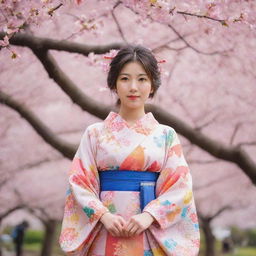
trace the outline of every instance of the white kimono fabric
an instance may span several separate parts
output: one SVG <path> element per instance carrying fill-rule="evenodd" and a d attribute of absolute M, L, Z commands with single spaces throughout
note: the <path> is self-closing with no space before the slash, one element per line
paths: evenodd
<path fill-rule="evenodd" d="M 149 256 L 153 255 L 188 256 L 198 256 L 200 242 L 198 221 L 193 196 L 191 175 L 182 150 L 177 134 L 173 128 L 158 123 L 150 111 L 134 124 L 130 126 L 120 115 L 111 111 L 108 116 L 103 122 L 99 122 L 89 126 L 82 137 L 80 145 L 74 157 L 69 175 L 69 189 L 67 193 L 62 229 L 60 237 L 60 244 L 63 250 L 69 255 L 118 256 Z M 141 213 L 139 191 L 100 191 L 99 176 L 98 172 L 107 170 L 130 170 L 156 172 L 160 172 L 156 185 L 156 199 L 147 204 L 143 210 L 151 214 L 155 219 L 152 225 L 140 235 L 131 238 L 113 237 L 107 231 L 99 220 L 104 213 L 109 211 L 114 214 L 121 215 L 127 222 L 131 216 Z"/>

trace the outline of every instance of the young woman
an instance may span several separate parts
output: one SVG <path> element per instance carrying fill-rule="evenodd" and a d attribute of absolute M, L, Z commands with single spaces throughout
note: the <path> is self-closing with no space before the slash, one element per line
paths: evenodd
<path fill-rule="evenodd" d="M 105 120 L 91 125 L 86 129 L 77 152 L 73 160 L 69 178 L 70 187 L 67 194 L 64 216 L 60 240 L 61 247 L 68 255 L 121 256 L 141 256 L 155 255 L 190 256 L 198 255 L 199 241 L 199 230 L 195 206 L 193 197 L 191 176 L 177 135 L 173 128 L 165 125 L 159 124 L 151 112 L 145 114 L 144 105 L 148 98 L 154 96 L 160 84 L 160 77 L 157 60 L 149 50 L 140 46 L 129 46 L 120 50 L 111 62 L 108 77 L 108 87 L 118 95 L 120 106 L 118 113 L 110 112 Z"/>

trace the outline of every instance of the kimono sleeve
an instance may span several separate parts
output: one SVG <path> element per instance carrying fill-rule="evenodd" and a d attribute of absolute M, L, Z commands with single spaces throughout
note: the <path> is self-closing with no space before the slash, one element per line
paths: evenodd
<path fill-rule="evenodd" d="M 177 134 L 174 129 L 169 131 L 169 145 L 167 145 L 167 156 L 165 165 L 160 174 L 156 184 L 156 199 L 151 202 L 142 210 L 151 214 L 155 219 L 161 229 L 165 229 L 175 224 L 183 219 L 188 218 L 196 225 L 198 224 L 192 189 L 192 180 L 189 168 L 183 154 L 182 148 Z"/>
<path fill-rule="evenodd" d="M 82 207 L 89 221 L 91 222 L 100 218 L 103 213 L 107 211 L 107 209 L 102 203 L 99 199 L 99 177 L 97 167 L 95 160 L 96 143 L 92 132 L 87 129 L 84 134 L 72 164 L 72 168 L 69 177 L 69 181 L 70 187 L 77 201 Z"/>
<path fill-rule="evenodd" d="M 78 149 L 72 162 L 69 174 L 69 188 L 67 192 L 61 233 L 59 242 L 62 248 L 66 252 L 71 252 L 78 248 L 82 243 L 87 242 L 92 238 L 96 224 L 98 224 L 100 218 L 105 212 L 109 211 L 102 203 L 99 198 L 99 177 L 95 160 L 96 146 L 96 141 L 95 130 L 88 127 L 83 135 Z"/>

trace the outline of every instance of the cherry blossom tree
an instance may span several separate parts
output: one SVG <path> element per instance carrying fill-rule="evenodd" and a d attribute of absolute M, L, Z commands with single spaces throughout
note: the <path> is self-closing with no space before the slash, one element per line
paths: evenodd
<path fill-rule="evenodd" d="M 217 189 L 222 195 L 226 187 L 242 185 L 244 192 L 250 185 L 252 192 L 255 196 L 256 173 L 255 154 L 255 116 L 252 114 L 255 108 L 255 56 L 252 54 L 255 50 L 256 7 L 254 1 L 160 1 L 156 0 L 130 1 L 38 1 L 1 1 L 0 28 L 1 59 L 0 72 L 0 96 L 1 152 L 0 157 L 2 190 L 10 183 L 20 191 L 31 209 L 47 209 L 47 213 L 50 217 L 56 207 L 63 203 L 65 180 L 58 185 L 54 185 L 60 173 L 64 176 L 63 169 L 68 169 L 68 165 L 57 164 L 63 157 L 72 159 L 83 131 L 87 125 L 105 118 L 110 110 L 118 111 L 114 105 L 116 98 L 106 88 L 106 72 L 110 57 L 123 45 L 130 43 L 140 43 L 151 49 L 159 61 L 162 77 L 162 85 L 157 95 L 146 107 L 162 123 L 172 126 L 182 137 L 182 143 L 193 173 L 195 187 L 205 186 L 208 192 L 205 199 L 205 189 L 196 190 L 196 198 L 202 218 L 211 218 L 225 206 L 231 207 L 238 193 L 234 191 L 229 195 L 225 194 L 226 201 L 217 200 L 215 208 L 208 207 L 215 195 L 208 185 L 214 183 L 214 179 L 224 180 L 222 189 Z M 58 170 L 52 184 L 44 188 L 29 182 L 32 169 L 36 174 L 45 168 L 49 172 Z M 26 189 L 14 182 L 20 171 Z M 42 199 L 45 192 L 51 199 L 49 205 Z M 236 179 L 224 179 L 225 175 L 232 178 L 233 172 L 237 173 Z M 62 219 L 59 213 L 49 219 Z M 221 187 L 217 181 L 216 186 Z"/>

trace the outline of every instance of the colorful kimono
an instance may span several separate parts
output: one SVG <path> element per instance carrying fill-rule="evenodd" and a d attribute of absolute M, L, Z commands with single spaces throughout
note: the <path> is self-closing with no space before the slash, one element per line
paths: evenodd
<path fill-rule="evenodd" d="M 82 138 L 78 149 L 73 160 L 69 176 L 69 188 L 67 192 L 60 242 L 61 247 L 68 255 L 119 256 L 145 256 L 156 255 L 191 256 L 198 255 L 199 247 L 199 228 L 192 190 L 192 182 L 190 172 L 182 151 L 178 136 L 173 128 L 158 123 L 151 112 L 147 113 L 134 124 L 130 125 L 118 114 L 111 111 L 105 120 L 88 126 Z M 156 183 L 156 198 L 146 205 L 144 209 L 140 210 L 140 196 L 138 191 L 100 191 L 99 172 L 114 170 L 118 172 L 124 170 L 146 171 L 160 173 Z M 114 237 L 107 231 L 99 220 L 105 212 L 121 215 L 127 222 L 131 216 L 141 213 L 141 211 L 150 213 L 155 220 L 149 228 L 140 235 L 128 238 Z"/>

